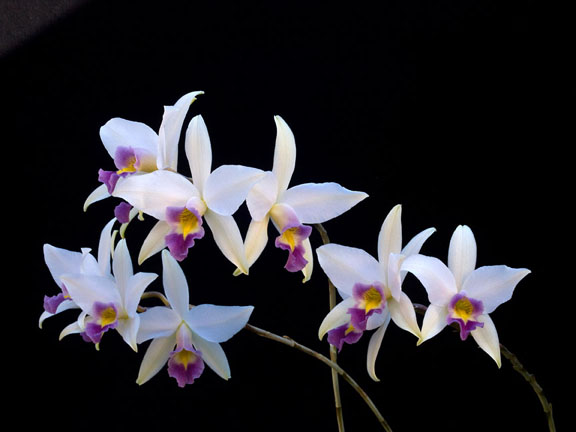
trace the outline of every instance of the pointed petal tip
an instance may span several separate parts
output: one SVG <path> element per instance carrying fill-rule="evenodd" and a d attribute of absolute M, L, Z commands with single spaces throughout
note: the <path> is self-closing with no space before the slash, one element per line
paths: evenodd
<path fill-rule="evenodd" d="M 380 380 L 375 374 L 371 373 L 370 375 L 369 373 L 370 378 L 374 381 L 376 382 L 380 382 Z"/>

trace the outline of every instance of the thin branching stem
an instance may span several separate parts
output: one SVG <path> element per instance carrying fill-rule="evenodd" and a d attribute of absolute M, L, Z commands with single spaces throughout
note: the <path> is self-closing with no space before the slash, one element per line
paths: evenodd
<path fill-rule="evenodd" d="M 343 411 L 340 393 L 338 374 L 335 369 L 331 370 L 336 413 L 339 430 L 339 432 L 344 432 L 344 426 Z M 336 295 L 336 289 L 332 282 L 328 279 L 329 291 L 329 307 L 331 311 L 336 305 L 337 300 Z M 322 224 L 316 224 L 315 227 L 320 234 L 324 245 L 331 243 L 326 230 Z M 337 348 L 330 344 L 330 358 L 333 363 L 337 364 Z"/>
<path fill-rule="evenodd" d="M 542 406 L 544 412 L 546 416 L 550 432 L 556 432 L 555 424 L 553 416 L 552 405 L 545 396 L 542 388 L 534 377 L 534 375 L 528 372 L 515 354 L 514 354 L 501 343 L 500 345 L 501 354 L 510 362 L 514 370 L 518 372 L 530 385 L 538 397 Z M 425 305 L 418 304 L 414 304 L 415 311 L 423 315 L 427 309 Z M 454 323 L 450 325 L 458 330 L 458 324 Z"/>
<path fill-rule="evenodd" d="M 263 337 L 280 343 L 305 353 L 315 358 L 328 366 L 345 380 L 360 396 L 371 410 L 376 417 L 381 426 L 388 432 L 392 432 L 393 431 L 376 406 L 367 394 L 350 375 L 337 364 L 325 356 L 301 344 L 286 336 L 280 336 L 249 324 L 247 324 L 244 328 L 249 331 Z"/>

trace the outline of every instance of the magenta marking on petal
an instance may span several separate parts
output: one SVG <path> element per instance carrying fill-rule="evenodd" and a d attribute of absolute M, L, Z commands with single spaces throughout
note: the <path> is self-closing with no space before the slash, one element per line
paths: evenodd
<path fill-rule="evenodd" d="M 483 328 L 485 323 L 471 320 L 465 321 L 459 318 L 448 317 L 447 320 L 448 325 L 449 325 L 455 322 L 460 325 L 460 337 L 462 341 L 466 340 L 471 331 L 472 331 L 479 327 Z"/>
<path fill-rule="evenodd" d="M 59 295 L 48 297 L 50 296 L 45 296 L 44 299 L 44 303 L 43 303 L 45 311 L 46 311 L 52 314 L 55 314 L 59 305 L 63 302 L 69 299 L 66 298 L 66 297 L 64 293 L 57 294 Z"/>
<path fill-rule="evenodd" d="M 102 326 L 96 322 L 90 322 L 86 324 L 84 333 L 88 340 L 96 344 L 100 343 L 102 337 L 105 332 L 116 327 L 117 325 L 117 321 L 114 323 Z"/>
<path fill-rule="evenodd" d="M 185 238 L 182 234 L 176 233 L 172 233 L 165 236 L 165 242 L 172 256 L 178 261 L 182 261 L 187 257 L 189 249 L 194 246 L 194 241 L 195 237 L 190 235 Z"/>
<path fill-rule="evenodd" d="M 177 349 L 171 353 L 168 363 L 168 372 L 170 376 L 176 379 L 179 387 L 183 387 L 187 384 L 191 384 L 203 373 L 204 367 L 204 362 L 202 358 L 201 352 L 197 351 L 190 347 L 186 348 L 181 347 L 177 347 Z"/>
<path fill-rule="evenodd" d="M 107 171 L 100 169 L 99 171 L 99 175 L 98 180 L 106 185 L 107 189 L 110 194 L 112 194 L 115 188 L 117 182 L 120 177 L 116 172 L 112 171 Z"/>
<path fill-rule="evenodd" d="M 340 352 L 342 348 L 344 343 L 353 344 L 359 341 L 364 331 L 359 331 L 355 328 L 351 328 L 349 324 L 345 324 L 328 331 L 328 337 L 327 339 L 330 344 L 335 346 Z"/>
<path fill-rule="evenodd" d="M 116 218 L 121 223 L 128 223 L 130 220 L 130 212 L 132 208 L 132 206 L 126 202 L 122 202 L 116 206 L 114 210 L 114 214 Z"/>
<path fill-rule="evenodd" d="M 482 301 L 467 297 L 464 293 L 457 293 L 451 300 L 449 304 L 449 310 L 450 312 L 447 317 L 447 324 L 458 323 L 460 327 L 460 337 L 463 341 L 468 337 L 469 333 L 479 327 L 484 327 L 484 323 L 478 321 L 478 317 L 483 313 L 484 309 Z"/>
<path fill-rule="evenodd" d="M 308 262 L 304 257 L 305 249 L 302 242 L 309 237 L 312 231 L 312 227 L 300 224 L 296 224 L 294 225 L 286 225 L 279 236 L 275 240 L 275 246 L 283 250 L 287 250 L 289 254 L 285 269 L 291 272 L 296 272 L 302 270 Z"/>
<path fill-rule="evenodd" d="M 109 303 L 95 302 L 92 308 L 91 321 L 87 323 L 85 331 L 87 336 L 95 343 L 99 343 L 103 333 L 110 329 L 115 328 L 118 323 L 117 318 L 118 314 L 118 310 L 113 303 Z"/>
<path fill-rule="evenodd" d="M 371 284 L 356 283 L 353 287 L 353 298 L 356 300 L 355 307 L 363 310 L 368 318 L 370 316 L 374 313 L 381 313 L 385 307 L 386 301 L 386 297 L 384 291 L 384 286 L 379 282 L 374 282 Z"/>
<path fill-rule="evenodd" d="M 354 328 L 360 331 L 364 331 L 366 328 L 368 318 L 371 314 L 367 314 L 363 308 L 349 308 L 347 312 L 351 316 L 350 323 Z"/>
<path fill-rule="evenodd" d="M 170 251 L 172 256 L 179 261 L 185 259 L 188 253 L 188 249 L 194 246 L 195 240 L 201 238 L 206 234 L 202 225 L 202 218 L 200 214 L 195 208 L 179 207 L 166 207 L 166 221 L 172 226 L 172 230 L 165 238 L 166 244 Z"/>
<path fill-rule="evenodd" d="M 135 169 L 136 157 L 134 149 L 130 147 L 119 146 L 116 150 L 114 158 L 114 162 L 118 170 L 127 170 L 134 171 Z"/>

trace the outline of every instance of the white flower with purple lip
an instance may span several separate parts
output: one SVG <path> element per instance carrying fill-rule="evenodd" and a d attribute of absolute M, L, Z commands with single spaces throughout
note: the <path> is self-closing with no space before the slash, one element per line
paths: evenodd
<path fill-rule="evenodd" d="M 110 274 L 110 258 L 112 250 L 112 229 L 115 219 L 112 219 L 103 229 L 100 236 L 97 259 L 92 255 L 89 248 L 84 248 L 79 252 L 71 251 L 53 246 L 49 244 L 45 244 L 43 248 L 45 262 L 53 279 L 61 290 L 59 294 L 52 296 L 45 296 L 44 301 L 44 311 L 41 315 L 39 321 L 39 326 L 42 327 L 43 321 L 49 317 L 62 312 L 66 310 L 78 308 L 76 304 L 72 299 L 65 284 L 61 279 L 61 275 L 69 273 L 78 273 L 105 276 Z"/>
<path fill-rule="evenodd" d="M 226 356 L 220 344 L 228 340 L 245 326 L 253 310 L 253 306 L 220 306 L 207 304 L 190 307 L 189 302 L 189 290 L 185 275 L 177 262 L 165 249 L 162 253 L 164 290 L 170 306 L 159 306 L 150 308 L 141 314 L 140 328 L 138 334 L 138 343 L 152 340 L 143 358 L 137 380 L 137 384 L 143 384 L 152 378 L 167 364 L 169 375 L 177 380 L 180 387 L 193 383 L 202 373 L 206 364 L 221 377 L 227 380 L 230 376 L 230 367 Z"/>
<path fill-rule="evenodd" d="M 190 167 L 192 181 L 183 175 L 165 170 L 159 170 L 148 174 L 126 177 L 119 180 L 114 191 L 114 196 L 122 198 L 135 207 L 159 220 L 145 240 L 139 255 L 139 263 L 168 246 L 175 259 L 182 260 L 188 255 L 188 249 L 194 245 L 194 241 L 204 236 L 203 219 L 207 222 L 216 243 L 226 257 L 246 274 L 248 270 L 241 233 L 232 215 L 244 201 L 251 186 L 262 177 L 263 172 L 259 169 L 236 165 L 223 165 L 211 172 L 212 156 L 211 142 L 202 116 L 198 115 L 192 119 L 186 131 L 185 148 Z"/>
<path fill-rule="evenodd" d="M 122 239 L 116 246 L 112 265 L 113 274 L 104 275 L 80 273 L 63 274 L 61 278 L 68 290 L 72 299 L 82 310 L 75 329 L 69 329 L 68 333 L 81 333 L 85 338 L 98 346 L 104 333 L 111 329 L 116 329 L 122 337 L 135 351 L 137 350 L 136 337 L 140 320 L 137 310 L 142 295 L 146 287 L 158 276 L 155 274 L 142 272 L 134 274 L 130 255 L 126 243 L 126 239 Z"/>
<path fill-rule="evenodd" d="M 328 244 L 318 248 L 317 253 L 320 265 L 344 299 L 328 313 L 320 325 L 319 332 L 320 340 L 327 334 L 329 343 L 341 350 L 344 343 L 352 344 L 358 341 L 366 330 L 376 330 L 371 337 L 368 348 L 367 369 L 371 378 L 378 381 L 375 371 L 375 362 L 384 334 L 391 319 L 401 328 L 420 338 L 420 332 L 412 302 L 401 288 L 404 275 L 399 271 L 402 261 L 419 252 L 423 244 L 435 230 L 430 228 L 420 232 L 402 249 L 401 206 L 397 205 L 387 214 L 380 231 L 378 241 L 378 260 L 361 249 L 334 244 Z"/>
<path fill-rule="evenodd" d="M 448 266 L 438 259 L 422 255 L 415 255 L 405 260 L 402 265 L 402 270 L 413 273 L 420 281 L 427 291 L 430 303 L 424 317 L 421 342 L 428 340 L 437 334 L 446 326 L 452 323 L 458 323 L 460 327 L 460 336 L 463 341 L 471 334 L 479 346 L 493 358 L 499 367 L 501 366 L 500 345 L 495 325 L 489 315 L 500 305 L 510 299 L 516 286 L 530 271 L 522 268 L 516 269 L 501 265 L 476 267 L 477 247 L 473 233 L 468 226 L 458 226 L 454 232 L 449 245 Z"/>
<path fill-rule="evenodd" d="M 295 168 L 296 148 L 294 136 L 290 128 L 280 116 L 275 116 L 277 131 L 272 169 L 252 188 L 246 200 L 252 219 L 245 241 L 245 246 L 248 264 L 252 265 L 262 253 L 268 241 L 268 227 L 270 219 L 279 233 L 275 240 L 275 246 L 288 251 L 289 255 L 285 268 L 291 272 L 303 271 L 305 281 L 310 280 L 313 264 L 313 256 L 309 238 L 312 228 L 306 224 L 323 223 L 344 213 L 367 197 L 367 193 L 351 191 L 335 183 L 307 183 L 288 188 Z"/>
<path fill-rule="evenodd" d="M 118 118 L 113 118 L 100 128 L 100 137 L 105 148 L 113 160 L 116 167 L 114 171 L 99 170 L 99 180 L 103 183 L 91 193 L 84 205 L 85 209 L 91 204 L 110 196 L 113 192 L 118 180 L 122 177 L 134 174 L 151 172 L 160 169 L 177 171 L 178 145 L 182 125 L 190 106 L 203 91 L 196 91 L 185 94 L 172 106 L 165 106 L 162 121 L 158 133 L 144 123 Z"/>

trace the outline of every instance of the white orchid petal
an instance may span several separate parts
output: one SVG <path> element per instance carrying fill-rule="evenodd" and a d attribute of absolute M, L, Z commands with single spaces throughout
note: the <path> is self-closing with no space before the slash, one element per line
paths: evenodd
<path fill-rule="evenodd" d="M 112 228 L 117 219 L 113 218 L 107 223 L 101 232 L 98 249 L 98 264 L 102 275 L 106 275 L 110 273 L 110 262 L 112 254 L 113 243 Z"/>
<path fill-rule="evenodd" d="M 182 322 L 182 318 L 171 308 L 163 306 L 156 306 L 148 309 L 140 314 L 140 325 L 137 337 L 137 342 L 141 343 L 151 339 L 155 339 L 169 336 L 175 333 L 179 326 Z"/>
<path fill-rule="evenodd" d="M 60 279 L 61 275 L 67 273 L 76 273 L 80 271 L 83 259 L 83 253 L 71 251 L 65 249 L 56 247 L 46 243 L 43 247 L 44 259 L 50 273 L 52 277 L 58 286 L 61 287 L 62 283 Z"/>
<path fill-rule="evenodd" d="M 101 184 L 92 191 L 89 195 L 85 201 L 83 205 L 83 211 L 87 211 L 88 207 L 94 203 L 105 199 L 111 196 L 108 191 L 106 184 Z"/>
<path fill-rule="evenodd" d="M 110 278 L 96 275 L 74 274 L 64 274 L 61 278 L 68 290 L 73 300 L 85 313 L 92 313 L 92 307 L 95 302 L 121 304 L 121 298 L 114 281 Z"/>
<path fill-rule="evenodd" d="M 463 280 L 476 268 L 477 248 L 475 239 L 471 229 L 467 226 L 458 226 L 451 237 L 448 255 L 448 266 L 454 275 L 458 287 L 461 287 Z"/>
<path fill-rule="evenodd" d="M 231 376 L 229 362 L 223 349 L 219 343 L 211 342 L 194 335 L 193 334 L 192 342 L 196 349 L 200 351 L 204 362 L 216 373 L 222 378 L 226 380 L 230 379 Z"/>
<path fill-rule="evenodd" d="M 262 177 L 252 188 L 248 193 L 246 201 L 251 217 L 256 221 L 260 221 L 266 217 L 271 209 L 277 201 L 278 195 L 278 182 L 276 176 L 273 172 L 267 172 L 262 175 Z"/>
<path fill-rule="evenodd" d="M 116 151 L 119 147 L 132 148 L 139 148 L 144 149 L 154 155 L 158 153 L 158 136 L 154 130 L 144 123 L 128 120 L 121 118 L 113 118 L 100 128 L 100 137 L 104 146 L 111 157 L 115 158 Z"/>
<path fill-rule="evenodd" d="M 367 356 L 367 370 L 370 377 L 377 382 L 381 380 L 376 376 L 375 368 L 376 361 L 382 342 L 383 338 L 390 321 L 390 314 L 386 312 L 386 317 L 383 323 L 372 335 L 369 342 Z"/>
<path fill-rule="evenodd" d="M 458 292 L 453 275 L 446 265 L 437 258 L 416 254 L 406 258 L 402 263 L 401 270 L 411 272 L 423 285 L 427 292 L 430 303 L 437 305 L 447 305 L 453 296 Z"/>
<path fill-rule="evenodd" d="M 507 301 L 512 297 L 515 287 L 524 277 L 531 272 L 527 269 L 515 269 L 503 265 L 487 266 L 478 268 L 468 275 L 464 282 L 461 290 L 474 299 L 481 300 L 484 308 L 484 313 L 488 314 L 492 312 L 501 304 Z"/>
<path fill-rule="evenodd" d="M 207 304 L 204 304 L 191 308 L 187 313 L 185 319 L 186 323 L 192 331 L 208 341 L 220 343 L 228 340 L 244 327 L 247 323 L 254 308 L 251 306 L 220 306 Z"/>
<path fill-rule="evenodd" d="M 154 339 L 149 346 L 144 356 L 141 364 L 136 382 L 141 385 L 147 382 L 161 370 L 167 362 L 176 343 L 176 339 L 175 334 L 171 336 L 162 338 Z"/>
<path fill-rule="evenodd" d="M 406 294 L 402 292 L 398 301 L 392 299 L 388 302 L 388 306 L 392 319 L 396 325 L 402 329 L 411 333 L 416 336 L 420 341 L 421 337 L 421 332 L 418 324 L 414 307 L 410 299 Z"/>
<path fill-rule="evenodd" d="M 114 252 L 113 270 L 117 288 L 120 293 L 122 299 L 125 299 L 126 295 L 126 290 L 128 286 L 128 282 L 133 273 L 133 266 L 125 238 L 118 242 Z"/>
<path fill-rule="evenodd" d="M 43 323 L 45 320 L 51 317 L 67 310 L 74 309 L 78 308 L 78 307 L 74 302 L 70 300 L 66 300 L 66 301 L 61 302 L 56 309 L 55 313 L 52 313 L 45 311 L 42 313 L 39 319 L 39 328 L 42 329 Z"/>
<path fill-rule="evenodd" d="M 302 273 L 304 277 L 303 282 L 304 284 L 311 279 L 312 274 L 314 266 L 314 258 L 311 243 L 309 238 L 303 239 L 302 245 L 304 248 L 304 252 L 303 256 L 307 263 L 303 269 L 302 268 Z"/>
<path fill-rule="evenodd" d="M 203 193 L 206 181 L 211 172 L 212 160 L 212 149 L 209 134 L 202 115 L 196 115 L 190 122 L 186 131 L 185 150 L 189 164 L 192 177 L 194 183 L 202 194 Z"/>
<path fill-rule="evenodd" d="M 383 324 L 384 324 L 387 319 L 389 319 L 389 310 L 385 307 L 381 313 L 374 313 L 368 317 L 366 324 L 366 330 L 370 331 L 375 329 L 379 327 Z"/>
<path fill-rule="evenodd" d="M 318 332 L 318 336 L 321 340 L 327 332 L 348 323 L 350 320 L 350 316 L 348 313 L 348 309 L 354 306 L 355 302 L 355 298 L 350 297 L 338 303 L 335 307 L 330 310 L 321 323 Z"/>
<path fill-rule="evenodd" d="M 274 172 L 278 182 L 278 195 L 285 191 L 286 191 L 288 187 L 295 168 L 296 156 L 296 148 L 294 136 L 290 128 L 284 120 L 280 116 L 276 115 L 274 118 L 277 130 L 274 155 L 272 172 Z"/>
<path fill-rule="evenodd" d="M 124 306 L 128 314 L 131 315 L 135 314 L 142 296 L 145 290 L 153 281 L 157 279 L 158 275 L 154 273 L 140 272 L 134 275 L 129 279 L 124 300 Z"/>
<path fill-rule="evenodd" d="M 119 319 L 117 324 L 116 329 L 126 343 L 136 352 L 138 351 L 136 340 L 139 326 L 140 322 L 140 318 L 139 314 L 129 318 L 125 318 Z"/>
<path fill-rule="evenodd" d="M 214 170 L 205 181 L 203 192 L 203 196 L 207 206 L 213 211 L 222 215 L 231 215 L 237 211 L 240 206 L 245 200 L 252 186 L 262 178 L 264 174 L 263 170 L 239 165 L 223 165 Z"/>
<path fill-rule="evenodd" d="M 436 230 L 435 228 L 429 228 L 422 231 L 418 234 L 413 237 L 404 247 L 401 252 L 403 255 L 408 256 L 419 253 L 424 243 Z"/>
<path fill-rule="evenodd" d="M 152 228 L 143 242 L 138 257 L 138 264 L 140 265 L 147 259 L 159 252 L 166 247 L 165 237 L 171 232 L 172 228 L 166 221 L 158 221 Z"/>
<path fill-rule="evenodd" d="M 406 257 L 401 254 L 395 254 L 393 253 L 389 255 L 388 262 L 388 269 L 387 269 L 385 285 L 389 289 L 391 294 L 393 298 L 399 301 L 401 293 L 402 287 L 402 275 L 405 275 L 405 272 L 401 272 L 401 266 L 403 261 Z"/>
<path fill-rule="evenodd" d="M 377 260 L 362 249 L 339 245 L 331 243 L 320 247 L 316 250 L 320 265 L 328 277 L 337 288 L 350 296 L 355 283 L 371 284 L 375 282 L 382 282 L 383 276 L 381 273 L 379 264 Z"/>
<path fill-rule="evenodd" d="M 74 322 L 68 325 L 60 332 L 59 336 L 59 340 L 61 340 L 65 337 L 72 334 L 78 334 L 83 332 L 84 330 L 78 323 L 77 321 Z"/>
<path fill-rule="evenodd" d="M 114 191 L 114 196 L 124 199 L 134 207 L 160 220 L 164 220 L 165 216 L 166 208 L 171 206 L 180 207 L 184 207 L 190 198 L 200 196 L 197 188 L 185 177 L 174 172 L 158 170 L 151 173 L 136 175 L 132 175 L 119 179 Z"/>
<path fill-rule="evenodd" d="M 204 93 L 200 91 L 195 91 L 184 95 L 172 106 L 165 106 L 162 122 L 159 129 L 159 138 L 158 159 L 157 164 L 159 169 L 165 169 L 177 171 L 178 153 L 178 146 L 180 138 L 182 126 L 191 104 L 195 100 L 197 95 Z"/>
<path fill-rule="evenodd" d="M 236 222 L 232 216 L 223 216 L 209 210 L 205 213 L 204 217 L 212 233 L 214 239 L 217 245 L 226 258 L 236 266 L 243 273 L 248 274 L 248 264 L 244 247 L 244 243 L 240 231 Z"/>
<path fill-rule="evenodd" d="M 246 236 L 244 246 L 248 266 L 251 267 L 262 253 L 268 241 L 268 232 L 269 218 L 267 215 L 263 220 L 257 221 L 251 221 Z"/>
<path fill-rule="evenodd" d="M 470 333 L 478 344 L 480 348 L 484 350 L 497 364 L 500 369 L 501 365 L 501 354 L 498 334 L 495 326 L 491 318 L 488 315 L 484 314 L 478 317 L 478 321 L 484 323 L 484 327 L 478 327 Z"/>
<path fill-rule="evenodd" d="M 378 259 L 382 268 L 386 273 L 388 269 L 388 261 L 390 253 L 398 254 L 401 252 L 402 244 L 402 232 L 401 217 L 402 209 L 401 205 L 395 205 L 390 211 L 386 217 L 381 227 L 378 238 Z"/>
<path fill-rule="evenodd" d="M 164 250 L 162 253 L 163 277 L 163 285 L 166 296 L 172 308 L 179 316 L 183 318 L 189 310 L 189 289 L 185 274 L 177 261 L 172 256 L 168 250 Z"/>
<path fill-rule="evenodd" d="M 287 204 L 294 209 L 301 223 L 322 223 L 339 216 L 353 207 L 368 196 L 366 193 L 349 190 L 336 183 L 306 183 L 291 188 L 287 190 L 280 196 L 279 201 Z"/>
<path fill-rule="evenodd" d="M 439 333 L 443 329 L 446 327 L 447 323 L 448 309 L 442 306 L 438 306 L 431 304 L 433 305 L 429 305 L 424 316 L 421 333 L 421 338 L 419 344 L 425 341 L 430 339 Z"/>

